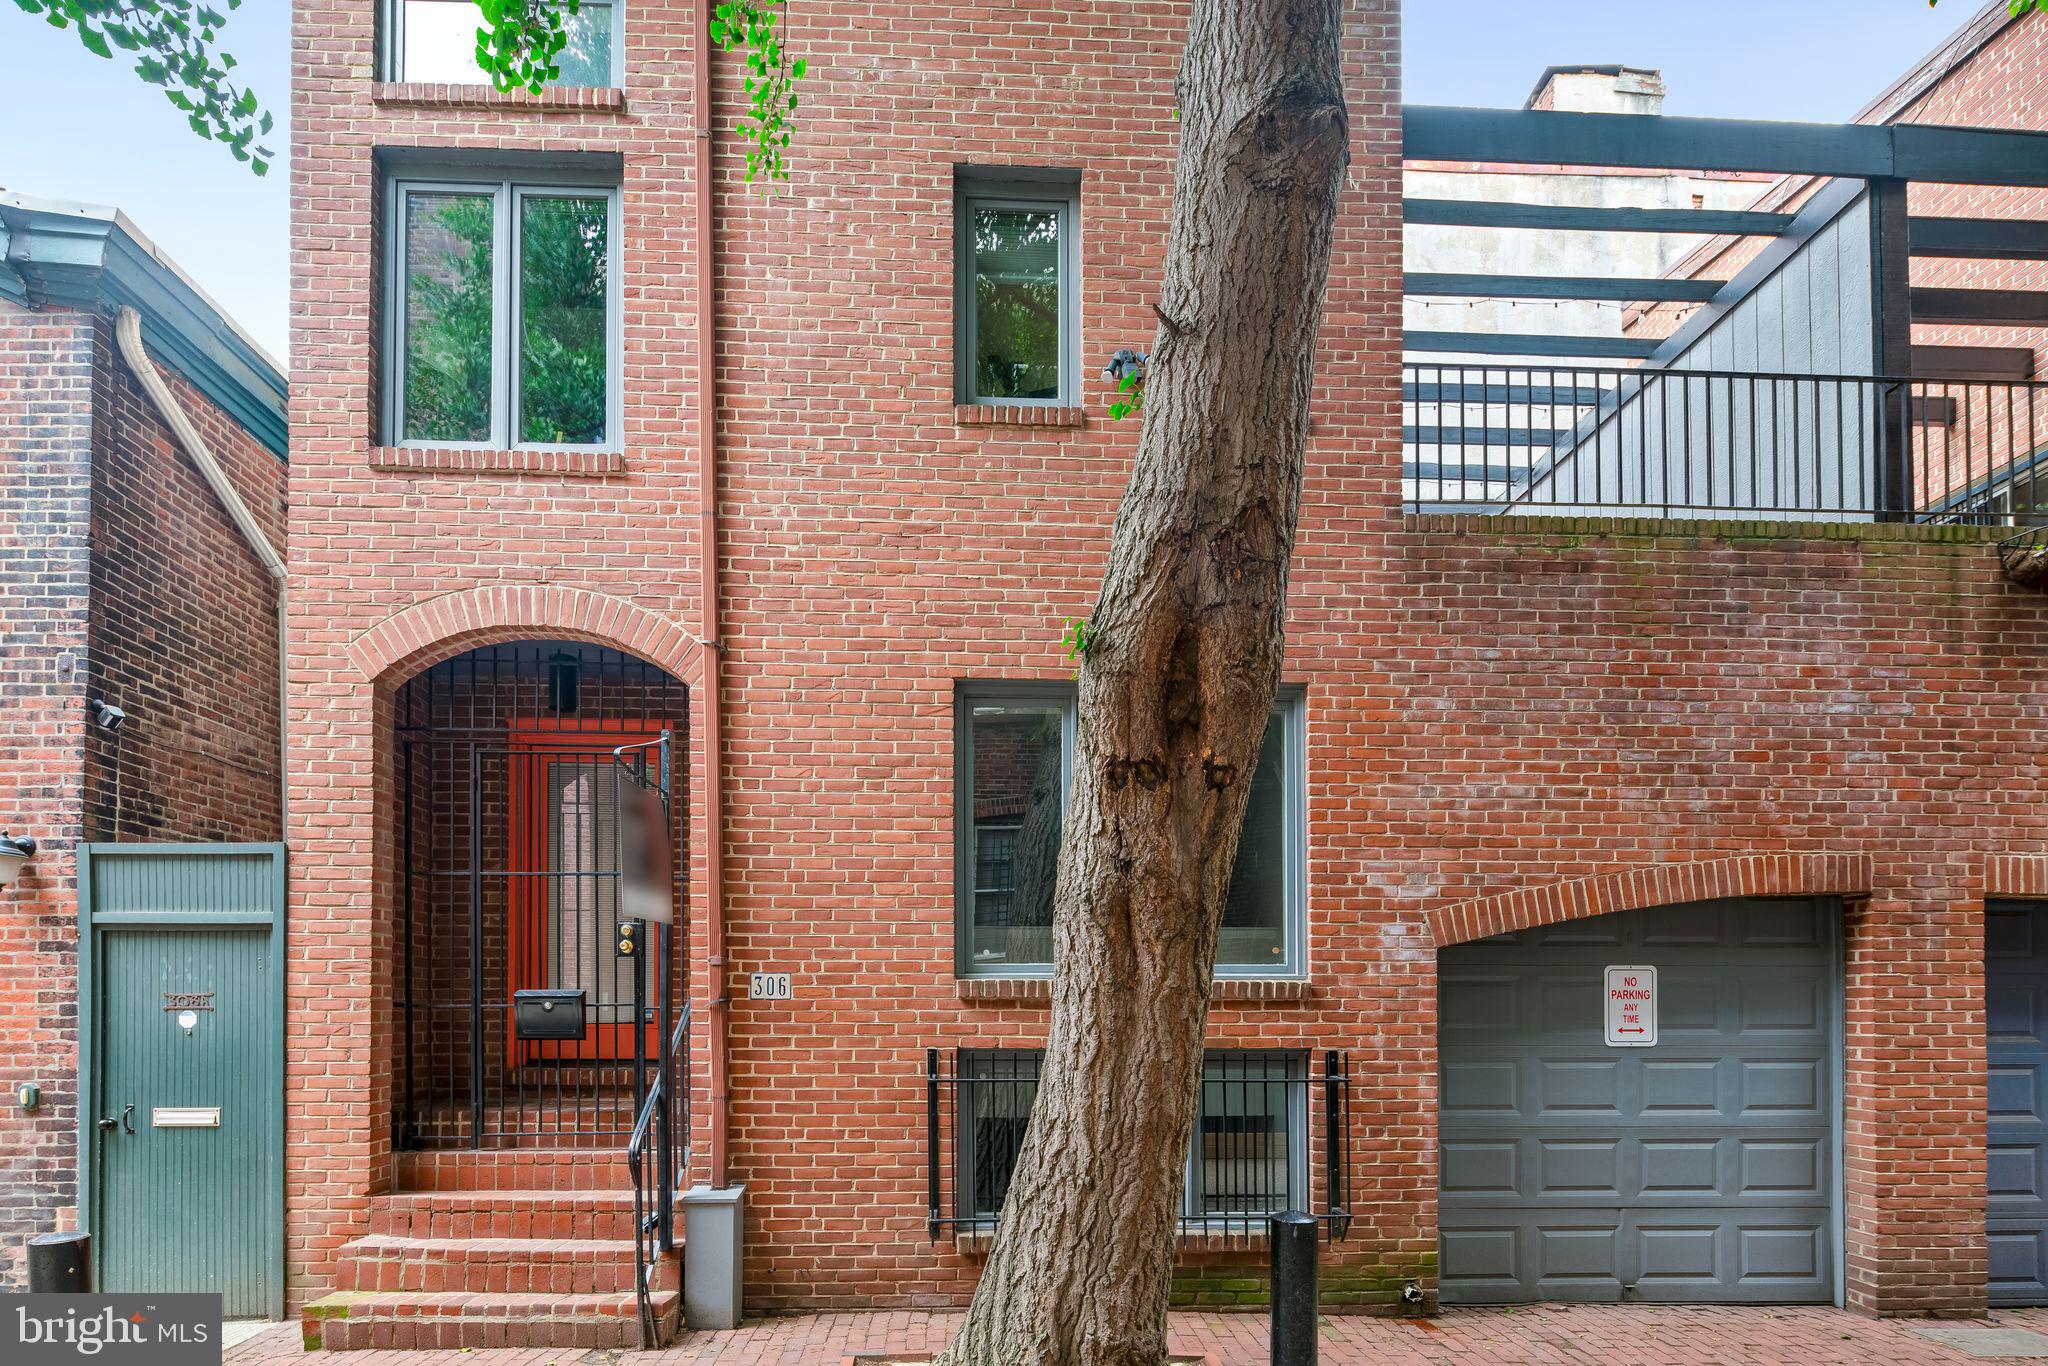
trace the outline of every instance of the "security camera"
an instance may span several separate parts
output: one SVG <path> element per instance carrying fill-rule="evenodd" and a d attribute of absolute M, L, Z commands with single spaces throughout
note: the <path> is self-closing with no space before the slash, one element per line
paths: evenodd
<path fill-rule="evenodd" d="M 104 729 L 115 731 L 121 728 L 129 718 L 124 710 L 107 702 L 103 699 L 93 698 L 90 703 L 95 722 Z"/>

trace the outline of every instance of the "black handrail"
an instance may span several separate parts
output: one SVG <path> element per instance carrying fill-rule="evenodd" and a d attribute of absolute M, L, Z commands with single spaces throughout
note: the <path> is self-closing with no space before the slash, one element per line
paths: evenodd
<path fill-rule="evenodd" d="M 648 1087 L 625 1152 L 634 1194 L 635 1283 L 644 1349 L 653 1350 L 667 1345 L 665 1317 L 655 1314 L 653 1280 L 664 1256 L 675 1250 L 676 1175 L 687 1165 L 687 1060 L 690 1006 L 684 1003 Z M 678 1126 L 671 1096 L 682 1097 L 683 1122 Z M 646 1161 L 650 1139 L 656 1147 L 654 1163 Z"/>

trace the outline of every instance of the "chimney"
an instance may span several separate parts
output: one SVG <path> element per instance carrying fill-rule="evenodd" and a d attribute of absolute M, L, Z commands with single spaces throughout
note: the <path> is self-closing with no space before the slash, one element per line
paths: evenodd
<path fill-rule="evenodd" d="M 1551 66 L 1544 73 L 1524 107 L 1533 110 L 1656 115 L 1661 113 L 1666 88 L 1660 71 L 1616 65 Z"/>

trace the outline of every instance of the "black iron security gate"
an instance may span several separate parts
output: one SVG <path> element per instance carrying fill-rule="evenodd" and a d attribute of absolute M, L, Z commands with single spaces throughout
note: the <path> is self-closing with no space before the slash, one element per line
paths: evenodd
<path fill-rule="evenodd" d="M 679 908 L 680 803 L 671 800 L 686 696 L 679 680 L 619 652 L 574 644 L 541 642 L 476 650 L 432 668 L 403 686 L 397 698 L 399 931 L 398 1078 L 394 1141 L 402 1148 L 626 1147 L 651 1094 L 677 1095 L 675 1007 L 682 995 L 681 936 L 648 914 L 647 898 Z M 663 1167 L 675 1131 L 663 1110 Z"/>

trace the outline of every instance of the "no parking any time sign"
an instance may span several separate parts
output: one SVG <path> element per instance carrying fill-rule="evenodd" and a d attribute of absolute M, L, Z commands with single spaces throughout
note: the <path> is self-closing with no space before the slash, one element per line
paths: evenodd
<path fill-rule="evenodd" d="M 1657 969 L 1652 966 L 1608 966 L 1605 970 L 1605 1043 L 1612 1047 L 1648 1047 L 1657 1043 Z"/>

